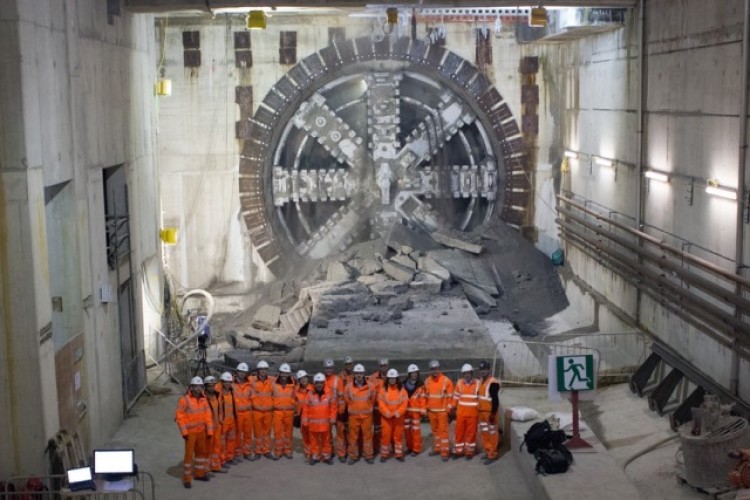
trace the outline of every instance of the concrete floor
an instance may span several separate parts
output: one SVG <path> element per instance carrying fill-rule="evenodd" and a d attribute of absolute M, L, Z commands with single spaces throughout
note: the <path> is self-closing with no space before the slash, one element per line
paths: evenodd
<path fill-rule="evenodd" d="M 184 490 L 180 482 L 182 443 L 173 419 L 180 388 L 176 385 L 165 384 L 172 393 L 142 397 L 131 416 L 123 424 L 109 445 L 134 447 L 139 468 L 154 475 L 158 499 L 207 498 L 211 496 L 235 498 L 252 492 L 268 500 L 302 498 L 314 499 L 351 497 L 368 498 L 398 497 L 416 499 L 460 498 L 465 499 L 521 499 L 536 498 L 526 483 L 520 467 L 529 467 L 528 460 L 515 459 L 517 449 L 505 454 L 499 461 L 489 466 L 482 465 L 479 460 L 442 462 L 424 453 L 403 463 L 392 461 L 370 465 L 361 462 L 351 466 L 343 464 L 308 466 L 301 457 L 299 437 L 295 436 L 295 456 L 293 460 L 247 462 L 234 466 L 228 474 L 218 475 L 208 483 L 195 482 L 192 491 Z M 621 466 L 628 457 L 670 434 L 668 420 L 649 410 L 646 401 L 635 397 L 624 384 L 601 389 L 595 401 L 582 403 L 582 415 L 607 449 L 608 456 Z M 675 475 L 675 455 L 679 443 L 674 441 L 638 459 L 628 466 L 626 474 L 644 499 L 663 500 L 701 498 L 706 496 L 676 482 Z M 504 407 L 520 405 L 533 407 L 543 416 L 549 411 L 570 411 L 568 402 L 548 402 L 546 389 L 539 388 L 503 389 L 501 400 Z M 549 499 L 580 498 L 577 490 L 547 483 Z M 423 430 L 427 444 L 431 441 L 426 423 Z M 581 466 L 573 471 L 589 479 Z M 608 477 L 596 477 L 596 481 L 607 485 Z M 545 481 L 554 481 L 563 476 L 548 476 Z"/>

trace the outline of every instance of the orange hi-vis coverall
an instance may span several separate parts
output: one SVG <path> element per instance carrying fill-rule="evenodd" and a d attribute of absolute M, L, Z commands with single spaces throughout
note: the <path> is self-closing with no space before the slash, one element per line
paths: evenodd
<path fill-rule="evenodd" d="M 239 458 L 243 456 L 250 459 L 254 452 L 253 446 L 252 415 L 252 382 L 248 376 L 243 383 L 237 379 L 234 384 L 233 390 L 237 421 L 236 426 L 235 457 Z"/>
<path fill-rule="evenodd" d="M 455 439 L 455 454 L 458 456 L 464 455 L 468 457 L 474 457 L 476 446 L 476 437 L 478 422 L 478 396 L 480 383 L 478 379 L 473 379 L 468 383 L 462 378 L 456 383 L 453 398 L 453 404 L 457 409 L 456 416 Z"/>
<path fill-rule="evenodd" d="M 311 459 L 316 461 L 323 460 L 328 460 L 332 457 L 331 426 L 335 423 L 338 411 L 338 404 L 332 394 L 324 388 L 321 395 L 313 389 L 307 393 L 302 412 L 302 425 L 307 425 L 310 437 L 311 453 Z"/>
<path fill-rule="evenodd" d="M 222 463 L 231 460 L 235 457 L 235 449 L 237 436 L 236 429 L 236 415 L 234 394 L 232 389 L 223 388 L 220 397 L 220 406 L 222 410 L 223 417 L 221 433 L 222 433 Z"/>
<path fill-rule="evenodd" d="M 293 424 L 296 403 L 295 390 L 295 386 L 290 377 L 284 386 L 277 379 L 273 384 L 272 394 L 273 402 L 273 423 L 274 445 L 274 452 L 277 457 L 284 455 L 292 456 L 292 446 Z"/>
<path fill-rule="evenodd" d="M 380 451 L 382 460 L 389 457 L 391 444 L 392 442 L 394 446 L 394 453 L 396 457 L 403 457 L 403 447 L 404 421 L 408 403 L 408 396 L 405 390 L 398 385 L 387 385 L 380 389 L 378 400 L 378 404 L 381 416 L 382 432 Z"/>
<path fill-rule="evenodd" d="M 362 454 L 365 459 L 372 459 L 374 455 L 373 440 L 373 408 L 376 401 L 376 393 L 365 379 L 360 386 L 353 380 L 346 386 L 344 394 L 348 412 L 348 423 L 349 427 L 348 436 L 348 449 L 349 457 L 354 460 L 359 459 L 359 440 L 361 435 L 362 443 Z"/>
<path fill-rule="evenodd" d="M 374 405 L 373 420 L 373 445 L 376 450 L 380 447 L 382 430 L 381 417 L 378 405 Z M 384 385 L 385 381 L 384 375 L 377 371 L 368 378 L 368 382 L 375 392 L 377 396 Z"/>
<path fill-rule="evenodd" d="M 253 427 L 254 447 L 256 455 L 265 455 L 271 453 L 271 441 L 273 406 L 273 390 L 274 378 L 267 375 L 263 380 L 256 376 L 252 377 L 252 381 Z"/>
<path fill-rule="evenodd" d="M 222 433 L 221 433 L 223 418 L 223 414 L 221 404 L 221 394 L 218 392 L 210 393 L 206 391 L 206 398 L 211 411 L 214 431 L 213 436 L 208 439 L 207 448 L 210 454 L 210 471 L 220 471 L 222 464 Z"/>
<path fill-rule="evenodd" d="M 451 380 L 441 373 L 437 373 L 437 377 L 430 375 L 425 381 L 426 403 L 426 407 L 434 440 L 433 445 L 433 452 L 440 453 L 442 457 L 447 458 L 450 454 L 450 448 L 448 424 L 448 414 L 453 394 L 453 384 Z"/>
<path fill-rule="evenodd" d="M 404 424 L 406 443 L 407 449 L 415 453 L 421 453 L 422 447 L 421 420 L 423 416 L 427 413 L 426 409 L 427 405 L 427 394 L 423 382 L 420 380 L 409 397 L 406 416 Z M 407 395 L 410 390 L 407 388 Z"/>
<path fill-rule="evenodd" d="M 479 401 L 478 412 L 479 428 L 481 432 L 482 442 L 483 448 L 488 459 L 495 459 L 498 455 L 499 436 L 498 431 L 498 416 L 499 404 L 498 395 L 500 384 L 497 379 L 490 375 L 485 379 L 481 380 L 481 384 L 479 390 Z"/>
<path fill-rule="evenodd" d="M 209 461 L 208 438 L 213 436 L 214 430 L 211 410 L 204 395 L 196 397 L 187 392 L 178 402 L 175 418 L 184 441 L 184 454 L 183 483 L 188 484 L 192 482 L 193 475 L 197 478 L 205 477 L 209 472 Z"/>
<path fill-rule="evenodd" d="M 326 377 L 325 388 L 330 391 L 337 402 L 337 415 L 341 417 L 344 415 L 346 408 L 344 398 L 344 385 L 341 377 L 335 374 Z M 346 437 L 346 422 L 337 418 L 335 425 L 336 432 L 334 445 L 337 457 L 345 457 L 347 452 Z"/>
<path fill-rule="evenodd" d="M 307 394 L 309 391 L 313 390 L 313 385 L 308 383 L 305 387 L 298 383 L 295 387 L 295 395 L 296 399 L 295 416 L 300 417 L 300 431 L 303 448 L 303 452 L 306 459 L 309 459 L 311 455 L 310 444 L 310 439 L 308 426 L 303 423 L 301 417 L 303 408 Z"/>

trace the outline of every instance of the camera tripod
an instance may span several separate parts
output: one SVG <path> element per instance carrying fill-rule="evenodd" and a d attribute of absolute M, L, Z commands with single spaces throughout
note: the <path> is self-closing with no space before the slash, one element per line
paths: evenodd
<path fill-rule="evenodd" d="M 196 349 L 198 353 L 198 361 L 196 366 L 193 372 L 193 376 L 196 376 L 200 374 L 201 377 L 204 378 L 210 374 L 210 368 L 207 362 L 206 357 L 206 347 L 200 346 Z"/>

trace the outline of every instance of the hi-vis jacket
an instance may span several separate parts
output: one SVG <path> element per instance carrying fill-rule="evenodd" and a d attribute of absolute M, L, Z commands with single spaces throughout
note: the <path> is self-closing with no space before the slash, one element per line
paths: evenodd
<path fill-rule="evenodd" d="M 422 382 L 415 389 L 411 396 L 409 397 L 407 411 L 421 414 L 422 415 L 426 414 L 427 402 L 427 394 L 425 386 Z"/>
<path fill-rule="evenodd" d="M 270 376 L 266 376 L 265 380 L 262 380 L 256 376 L 251 378 L 252 394 L 252 406 L 254 411 L 271 411 L 273 408 L 273 390 L 274 378 Z"/>
<path fill-rule="evenodd" d="M 336 422 L 338 409 L 338 405 L 331 392 L 324 389 L 320 396 L 314 389 L 307 393 L 302 412 L 302 425 L 307 426 L 310 432 L 323 432 L 330 431 L 330 426 Z"/>
<path fill-rule="evenodd" d="M 462 377 L 456 384 L 453 397 L 453 406 L 457 408 L 457 416 L 478 416 L 478 398 L 480 382 L 476 379 L 472 379 L 468 384 Z"/>
<path fill-rule="evenodd" d="M 451 401 L 453 394 L 453 382 L 441 372 L 435 380 L 432 375 L 428 376 L 424 383 L 427 396 L 427 402 L 426 407 L 429 412 L 444 412 L 450 409 Z"/>
<path fill-rule="evenodd" d="M 497 379 L 490 375 L 486 380 L 481 381 L 479 392 L 479 412 L 491 412 L 493 409 L 493 397 L 490 390 L 493 384 L 497 384 L 498 391 L 500 385 Z M 497 394 L 495 394 L 495 398 L 497 398 Z M 495 412 L 498 408 L 494 408 Z"/>
<path fill-rule="evenodd" d="M 345 387 L 344 395 L 349 415 L 371 414 L 376 400 L 376 391 L 369 384 L 366 379 L 360 387 L 353 380 Z"/>
<path fill-rule="evenodd" d="M 239 382 L 239 378 L 235 380 L 233 388 L 234 399 L 236 412 L 247 412 L 252 410 L 252 383 L 249 377 L 243 382 Z"/>
<path fill-rule="evenodd" d="M 399 389 L 398 386 L 392 385 L 385 385 L 380 391 L 378 398 L 378 405 L 380 413 L 384 418 L 400 417 L 404 417 L 408 403 L 408 397 L 405 389 Z"/>
<path fill-rule="evenodd" d="M 206 398 L 203 395 L 196 397 L 189 393 L 179 399 L 175 417 L 182 436 L 184 437 L 191 433 L 197 433 L 205 431 L 208 436 L 212 436 L 214 432 L 214 427 L 212 413 Z"/>
<path fill-rule="evenodd" d="M 290 379 L 284 387 L 277 381 L 272 384 L 272 391 L 273 411 L 294 411 L 296 406 L 295 385 Z"/>

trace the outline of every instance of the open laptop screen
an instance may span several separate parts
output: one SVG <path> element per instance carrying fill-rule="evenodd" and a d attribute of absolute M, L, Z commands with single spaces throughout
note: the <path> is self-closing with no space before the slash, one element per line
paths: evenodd
<path fill-rule="evenodd" d="M 68 483 L 71 485 L 84 482 L 91 481 L 92 477 L 91 468 L 89 467 L 82 467 L 78 468 L 70 469 L 67 471 Z"/>
<path fill-rule="evenodd" d="M 94 450 L 94 474 L 117 474 L 128 475 L 134 473 L 134 451 L 131 449 L 127 450 Z"/>

